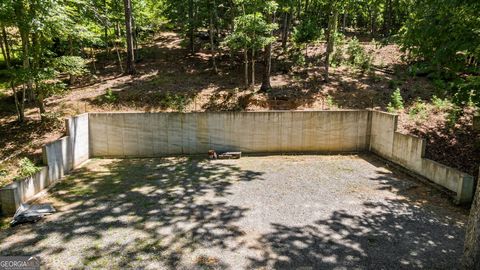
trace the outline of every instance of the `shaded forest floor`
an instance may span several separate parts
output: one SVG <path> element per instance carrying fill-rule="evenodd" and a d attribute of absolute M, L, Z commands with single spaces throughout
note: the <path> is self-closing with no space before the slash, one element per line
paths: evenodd
<path fill-rule="evenodd" d="M 201 49 L 194 55 L 189 55 L 181 45 L 181 40 L 177 34 L 163 33 L 150 44 L 138 50 L 137 76 L 123 76 L 113 53 L 107 61 L 103 54 L 95 64 L 96 74 L 83 79 L 62 95 L 52 97 L 47 100 L 50 121 L 40 123 L 38 111 L 32 104 L 27 110 L 28 122 L 22 126 L 16 123 L 12 95 L 6 90 L 0 90 L 0 185 L 8 179 L 17 169 L 16 163 L 19 157 L 27 156 L 39 162 L 42 145 L 59 137 L 64 133 L 63 118 L 84 112 L 101 111 L 230 111 L 279 110 L 359 109 L 370 108 L 385 110 L 395 89 L 400 87 L 405 103 L 405 110 L 400 113 L 400 131 L 427 138 L 427 157 L 477 176 L 480 157 L 479 134 L 473 131 L 472 122 L 475 109 L 467 108 L 462 111 L 454 111 L 448 103 L 431 102 L 432 96 L 440 94 L 428 78 L 409 76 L 408 66 L 401 61 L 402 54 L 396 45 L 379 46 L 368 42 L 361 43 L 374 58 L 372 69 L 366 72 L 344 65 L 332 68 L 329 83 L 324 82 L 323 54 L 324 50 L 323 44 L 310 45 L 304 66 L 299 66 L 288 61 L 280 48 L 275 48 L 272 79 L 273 89 L 266 93 L 258 93 L 263 69 L 260 61 L 256 67 L 257 83 L 253 89 L 244 89 L 242 57 L 224 53 L 217 57 L 218 73 L 213 72 L 209 51 Z"/>

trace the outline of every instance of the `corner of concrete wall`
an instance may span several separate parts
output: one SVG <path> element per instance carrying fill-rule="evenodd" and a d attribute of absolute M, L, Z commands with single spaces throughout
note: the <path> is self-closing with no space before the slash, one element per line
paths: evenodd
<path fill-rule="evenodd" d="M 0 190 L 0 195 L 1 213 L 4 215 L 9 215 L 15 213 L 20 204 L 27 201 L 47 187 L 51 184 L 48 177 L 48 167 L 42 167 L 41 170 L 33 175 L 20 180 L 17 180 L 10 184 Z"/>
<path fill-rule="evenodd" d="M 90 158 L 89 139 L 89 117 L 88 112 L 80 115 L 68 118 L 67 121 L 67 131 L 68 143 L 70 146 L 71 152 L 70 159 L 71 167 L 73 168 L 77 167 L 81 164 L 86 161 Z"/>
<path fill-rule="evenodd" d="M 457 194 L 456 201 L 459 204 L 467 204 L 472 202 L 474 197 L 475 185 L 475 180 L 473 176 L 467 175 L 463 176 L 463 177 L 459 183 Z"/>
<path fill-rule="evenodd" d="M 39 172 L 32 176 L 15 182 L 0 190 L 0 197 L 2 212 L 4 214 L 10 214 L 14 213 L 20 204 L 28 200 L 52 184 L 59 180 L 70 171 L 89 159 L 89 127 L 88 114 L 84 114 L 65 119 L 67 135 L 53 142 L 44 145 L 42 149 L 42 158 L 45 165 Z"/>
<path fill-rule="evenodd" d="M 460 204 L 471 202 L 473 198 L 474 186 L 474 178 L 467 174 L 429 159 L 425 158 L 426 140 L 414 136 L 402 134 L 397 132 L 398 124 L 398 115 L 371 110 L 371 122 L 370 151 L 380 156 L 405 168 L 410 171 L 428 179 L 433 182 L 450 190 L 457 194 L 455 201 Z"/>
<path fill-rule="evenodd" d="M 370 152 L 372 151 L 371 147 L 372 141 L 372 122 L 373 110 L 371 109 L 367 109 L 368 114 L 367 117 L 366 137 L 366 150 Z"/>

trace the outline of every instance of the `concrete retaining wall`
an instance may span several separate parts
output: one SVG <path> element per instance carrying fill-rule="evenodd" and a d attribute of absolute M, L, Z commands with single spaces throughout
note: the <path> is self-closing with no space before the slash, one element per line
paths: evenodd
<path fill-rule="evenodd" d="M 434 182 L 456 193 L 457 203 L 468 203 L 473 199 L 474 181 L 472 176 L 431 160 L 424 158 L 425 143 L 422 139 L 396 132 L 397 124 L 397 115 L 374 111 L 343 111 L 226 112 L 220 113 L 93 113 L 80 115 L 67 120 L 67 136 L 44 146 L 43 151 L 45 167 L 36 175 L 14 183 L 0 190 L 1 211 L 5 214 L 13 214 L 21 202 L 28 201 L 36 194 L 62 178 L 67 173 L 92 157 L 150 157 L 189 154 L 205 154 L 210 149 L 221 151 L 240 151 L 248 153 L 313 152 L 353 152 L 370 151 Z"/>
<path fill-rule="evenodd" d="M 72 159 L 69 160 L 71 168 L 76 168 L 90 158 L 89 147 L 89 114 L 83 114 L 78 116 L 67 119 L 67 137 L 68 143 L 71 147 L 71 155 L 68 156 Z"/>
<path fill-rule="evenodd" d="M 0 198 L 1 210 L 3 214 L 13 214 L 21 203 L 27 201 L 27 200 L 43 190 L 51 184 L 48 177 L 48 167 L 42 167 L 40 171 L 34 175 L 25 179 L 20 180 L 16 181 L 0 190 Z"/>
<path fill-rule="evenodd" d="M 397 126 L 397 115 L 374 111 L 372 111 L 371 120 L 372 127 L 370 145 L 370 151 L 384 158 L 400 165 L 407 169 L 424 177 L 435 183 L 448 189 L 456 193 L 456 201 L 461 204 L 471 202 L 473 198 L 474 186 L 474 177 L 462 172 L 434 161 L 424 158 L 425 148 L 425 141 L 414 136 L 406 135 L 396 132 Z"/>
<path fill-rule="evenodd" d="M 32 176 L 25 179 L 15 181 L 11 184 L 1 189 L 0 194 L 1 212 L 4 214 L 13 214 L 21 203 L 26 202 L 38 193 L 58 181 L 71 170 L 77 167 L 82 163 L 89 159 L 88 114 L 83 114 L 66 120 L 67 130 L 67 136 L 48 144 L 43 147 L 43 157 L 45 166 L 39 172 Z"/>
<path fill-rule="evenodd" d="M 210 149 L 221 151 L 241 151 L 247 153 L 300 152 L 356 152 L 366 150 L 368 143 L 368 111 L 321 111 L 303 112 L 288 111 L 284 112 L 236 112 L 214 113 L 100 113 L 90 114 L 90 152 L 93 157 L 145 157 L 186 154 L 205 154 Z"/>

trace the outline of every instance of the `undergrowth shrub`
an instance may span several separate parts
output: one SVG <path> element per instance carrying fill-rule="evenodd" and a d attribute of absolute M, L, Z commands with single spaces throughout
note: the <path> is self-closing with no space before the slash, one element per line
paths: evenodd
<path fill-rule="evenodd" d="M 329 94 L 326 98 L 326 103 L 328 106 L 328 108 L 338 108 L 338 104 L 335 102 L 334 98 L 330 95 Z"/>
<path fill-rule="evenodd" d="M 108 103 L 114 103 L 118 101 L 118 94 L 113 92 L 111 89 L 107 89 L 106 93 L 102 96 L 100 97 L 101 101 Z"/>
<path fill-rule="evenodd" d="M 28 177 L 33 175 L 41 170 L 41 167 L 36 166 L 29 158 L 25 157 L 20 160 L 18 164 L 18 174 L 15 178 L 15 179 L 19 179 Z"/>
<path fill-rule="evenodd" d="M 452 128 L 453 128 L 460 118 L 462 116 L 463 112 L 462 108 L 458 106 L 454 105 L 449 111 L 446 119 L 446 123 L 447 127 Z"/>
<path fill-rule="evenodd" d="M 403 97 L 402 99 L 400 88 L 397 88 L 393 93 L 391 96 L 391 100 L 388 105 L 387 108 L 388 111 L 393 113 L 404 109 Z"/>
<path fill-rule="evenodd" d="M 447 99 L 442 99 L 434 95 L 432 98 L 432 104 L 434 108 L 438 111 L 444 111 L 448 109 L 452 108 L 453 104 Z"/>
<path fill-rule="evenodd" d="M 300 48 L 295 48 L 291 50 L 289 50 L 288 55 L 290 56 L 287 58 L 292 60 L 294 66 L 297 66 L 302 67 L 306 65 L 306 59 L 304 53 L 303 54 Z"/>
<path fill-rule="evenodd" d="M 183 94 L 179 94 L 166 93 L 166 94 L 161 96 L 159 101 L 161 106 L 165 108 L 169 108 L 178 111 L 184 111 L 190 100 L 188 96 Z"/>
<path fill-rule="evenodd" d="M 426 103 L 419 99 L 417 99 L 409 109 L 408 113 L 410 118 L 415 119 L 423 120 L 427 118 L 428 114 L 428 108 Z"/>
<path fill-rule="evenodd" d="M 339 66 L 343 64 L 345 60 L 344 53 L 345 55 L 344 48 L 345 42 L 345 38 L 343 34 L 339 33 L 337 33 L 334 38 L 335 40 L 335 49 L 331 57 L 330 64 L 334 67 Z"/>
<path fill-rule="evenodd" d="M 359 68 L 364 71 L 367 71 L 371 69 L 371 64 L 372 66 L 373 59 L 361 45 L 357 38 L 352 38 L 347 45 L 348 63 L 357 68 Z"/>

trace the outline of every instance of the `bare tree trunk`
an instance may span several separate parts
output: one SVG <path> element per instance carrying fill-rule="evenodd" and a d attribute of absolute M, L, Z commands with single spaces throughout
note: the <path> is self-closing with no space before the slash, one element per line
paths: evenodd
<path fill-rule="evenodd" d="M 189 50 L 191 54 L 194 54 L 195 53 L 194 42 L 194 17 L 194 4 L 193 0 L 189 0 L 188 14 L 189 20 Z"/>
<path fill-rule="evenodd" d="M 70 34 L 68 38 L 69 46 L 69 52 L 70 56 L 73 56 L 74 54 L 73 43 L 73 39 L 71 35 Z"/>
<path fill-rule="evenodd" d="M 253 87 L 254 87 L 255 83 L 255 63 L 256 65 L 255 56 L 255 50 L 256 49 L 252 48 L 251 53 L 251 79 L 250 86 Z"/>
<path fill-rule="evenodd" d="M 331 7 L 330 18 L 329 18 L 327 34 L 327 46 L 326 50 L 325 69 L 325 81 L 328 82 L 329 80 L 329 75 L 330 57 L 333 51 L 334 47 L 334 40 L 337 27 L 338 15 L 338 11 L 334 6 L 332 2 Z"/>
<path fill-rule="evenodd" d="M 121 55 L 116 41 L 114 43 L 114 48 L 116 52 L 117 56 L 117 58 L 121 72 L 122 73 L 124 73 L 124 69 L 123 68 Z"/>
<path fill-rule="evenodd" d="M 464 252 L 462 260 L 462 265 L 463 269 L 480 269 L 480 181 L 478 181 L 476 191 L 473 202 L 471 206 L 470 213 L 467 225 L 464 246 Z M 480 172 L 479 174 L 479 180 L 480 178 Z"/>
<path fill-rule="evenodd" d="M 271 73 L 271 55 L 272 45 L 270 44 L 266 46 L 265 45 L 264 51 L 265 49 L 264 56 L 264 72 L 261 86 L 260 91 L 264 91 L 264 92 L 269 90 L 272 88 L 271 85 L 270 79 Z"/>
<path fill-rule="evenodd" d="M 106 0 L 103 0 L 103 5 L 104 11 L 103 9 L 105 19 L 104 24 L 104 38 L 106 54 L 107 54 L 107 59 L 110 55 L 110 51 L 108 33 L 108 8 Z"/>
<path fill-rule="evenodd" d="M 24 112 L 25 94 L 25 87 L 23 87 L 22 92 L 22 99 L 20 102 L 18 99 L 18 93 L 15 85 L 13 81 L 11 81 L 10 84 L 13 92 L 15 104 L 17 112 L 18 122 L 22 123 L 23 122 L 24 122 Z"/>
<path fill-rule="evenodd" d="M 248 48 L 245 48 L 244 51 L 244 72 L 245 88 L 247 88 L 249 87 L 249 83 L 248 66 Z"/>
<path fill-rule="evenodd" d="M 8 70 L 9 67 L 9 62 L 8 58 L 6 54 L 6 50 L 4 44 L 3 39 L 0 39 L 0 45 L 3 57 L 5 60 L 5 62 Z M 7 45 L 8 47 L 8 44 Z"/>
<path fill-rule="evenodd" d="M 288 17 L 288 13 L 286 12 L 284 12 L 282 28 L 282 37 L 281 35 L 282 41 L 282 47 L 285 52 L 287 45 L 287 29 Z"/>
<path fill-rule="evenodd" d="M 132 31 L 133 49 L 134 60 L 135 59 L 137 59 L 138 44 L 137 35 L 137 31 L 135 18 L 132 13 L 132 28 L 131 26 Z"/>
<path fill-rule="evenodd" d="M 97 72 L 96 63 L 96 57 L 93 47 L 92 47 L 90 51 L 91 53 L 92 65 L 94 74 L 98 73 Z"/>
<path fill-rule="evenodd" d="M 38 83 L 37 81 L 36 84 L 36 89 L 37 93 L 36 102 L 39 109 L 40 117 L 41 121 L 44 121 L 45 119 L 45 115 L 46 111 L 44 101 L 44 97 L 39 91 L 37 87 Z"/>
<path fill-rule="evenodd" d="M 264 47 L 264 57 L 263 61 L 264 67 L 264 71 L 262 80 L 262 84 L 260 90 L 261 91 L 266 91 L 270 89 L 271 89 L 271 81 L 270 83 L 271 70 L 272 64 L 271 66 L 272 54 L 272 44 L 270 43 Z M 268 23 L 273 23 L 275 22 L 275 18 L 274 14 L 267 14 L 266 17 L 267 17 Z M 273 35 L 273 31 L 271 34 Z"/>
<path fill-rule="evenodd" d="M 210 13 L 209 30 L 210 42 L 212 57 L 212 63 L 215 74 L 216 73 L 218 72 L 216 61 L 216 51 L 214 41 L 214 13 L 213 9 L 216 9 L 216 5 L 214 0 L 213 3 L 212 9 Z"/>
<path fill-rule="evenodd" d="M 125 73 L 130 75 L 136 73 L 134 62 L 134 46 L 133 42 L 132 21 L 132 11 L 131 0 L 124 0 L 125 22 L 126 33 L 127 49 L 127 53 L 126 68 Z"/>
<path fill-rule="evenodd" d="M 8 41 L 7 34 L 6 30 L 4 26 L 2 26 L 2 38 L 5 49 L 5 58 L 4 56 L 6 63 L 8 69 L 10 66 L 11 60 L 10 53 L 10 49 Z"/>

